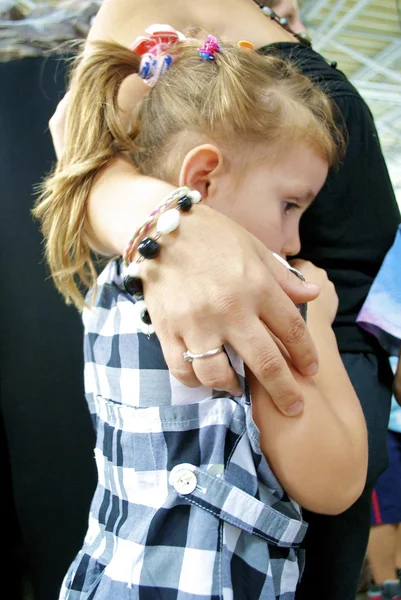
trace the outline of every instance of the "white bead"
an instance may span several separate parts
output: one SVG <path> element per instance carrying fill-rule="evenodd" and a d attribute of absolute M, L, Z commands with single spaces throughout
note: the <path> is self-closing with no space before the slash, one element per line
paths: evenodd
<path fill-rule="evenodd" d="M 129 277 L 137 278 L 139 277 L 141 272 L 141 268 L 140 264 L 136 262 L 132 262 L 127 266 L 125 271 L 126 275 L 131 276 Z"/>
<path fill-rule="evenodd" d="M 191 199 L 193 203 L 197 203 L 201 202 L 202 198 L 201 193 L 197 190 L 192 190 L 191 192 L 187 194 Z"/>
<path fill-rule="evenodd" d="M 180 212 L 176 209 L 170 209 L 163 213 L 159 218 L 157 222 L 157 232 L 163 234 L 167 234 L 175 230 L 179 226 L 180 220 Z"/>
<path fill-rule="evenodd" d="M 273 11 L 270 7 L 266 6 L 265 5 L 262 9 L 262 11 L 266 16 L 270 17 L 272 15 Z"/>

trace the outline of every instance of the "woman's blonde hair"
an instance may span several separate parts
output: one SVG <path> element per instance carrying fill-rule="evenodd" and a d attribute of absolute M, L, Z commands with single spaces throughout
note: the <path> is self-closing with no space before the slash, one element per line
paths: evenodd
<path fill-rule="evenodd" d="M 335 124 L 331 101 L 319 88 L 287 62 L 273 56 L 266 56 L 222 43 L 222 52 L 209 62 L 201 58 L 198 51 L 199 43 L 188 42 L 177 47 L 177 56 L 170 68 L 134 111 L 128 133 L 122 128 L 117 101 L 120 85 L 127 76 L 138 71 L 140 58 L 128 49 L 113 43 L 98 42 L 90 56 L 80 55 L 75 61 L 70 82 L 71 95 L 64 153 L 54 170 L 44 181 L 33 214 L 40 220 L 46 243 L 46 257 L 55 284 L 66 300 L 81 309 L 84 304 L 82 292 L 94 284 L 97 274 L 85 227 L 87 200 L 94 179 L 100 168 L 121 150 L 128 152 L 140 172 L 172 181 L 180 159 L 199 142 L 199 136 L 205 136 L 223 146 L 234 147 L 249 142 L 270 143 L 284 147 L 301 140 L 309 144 L 332 165 L 338 161 L 342 146 L 342 137 Z"/>

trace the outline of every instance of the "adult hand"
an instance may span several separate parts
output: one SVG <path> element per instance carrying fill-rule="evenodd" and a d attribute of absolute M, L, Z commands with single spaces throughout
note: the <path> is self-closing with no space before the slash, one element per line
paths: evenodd
<path fill-rule="evenodd" d="M 319 287 L 303 282 L 277 261 L 266 247 L 244 229 L 225 216 L 201 205 L 182 219 L 178 236 L 165 236 L 159 261 L 146 261 L 145 284 L 145 296 L 156 332 L 161 343 L 167 364 L 172 374 L 184 384 L 193 386 L 202 385 L 239 394 L 239 382 L 224 353 L 204 359 L 196 359 L 191 364 L 184 361 L 183 354 L 188 349 L 195 353 L 201 353 L 228 343 L 235 349 L 272 397 L 279 410 L 286 414 L 295 415 L 302 411 L 302 395 L 272 335 L 281 341 L 289 353 L 296 368 L 306 376 L 316 373 L 318 360 L 316 350 L 306 326 L 294 303 L 311 302 L 319 293 Z M 134 74 L 125 80 L 119 95 L 121 115 L 129 126 L 129 99 L 135 92 L 135 102 L 139 101 L 150 89 Z M 68 96 L 62 100 L 50 122 L 50 127 L 58 158 L 62 156 L 68 107 Z M 140 207 L 134 208 L 131 193 L 128 200 L 136 213 Z"/>
<path fill-rule="evenodd" d="M 120 87 L 118 95 L 118 103 L 120 111 L 120 117 L 123 127 L 128 129 L 133 109 L 149 92 L 150 88 L 143 79 L 134 74 L 125 79 Z M 71 91 L 68 91 L 60 101 L 57 106 L 55 111 L 49 121 L 49 127 L 57 159 L 59 161 L 64 151 L 67 128 L 67 120 Z"/>
<path fill-rule="evenodd" d="M 303 282 L 277 261 L 266 247 L 244 229 L 225 216 L 199 204 L 191 213 L 182 217 L 178 236 L 166 236 L 163 240 L 163 248 L 159 261 L 146 261 L 144 276 L 145 296 L 154 327 L 161 343 L 166 361 L 172 374 L 184 384 L 192 386 L 202 384 L 211 388 L 238 392 L 238 381 L 225 353 L 187 363 L 183 358 L 183 352 L 203 353 L 227 343 L 233 347 L 269 393 L 279 410 L 285 414 L 295 415 L 302 411 L 302 394 L 272 336 L 276 336 L 288 351 L 296 368 L 303 374 L 314 375 L 317 369 L 318 357 L 308 329 L 293 302 L 309 302 L 319 295 L 319 286 Z"/>

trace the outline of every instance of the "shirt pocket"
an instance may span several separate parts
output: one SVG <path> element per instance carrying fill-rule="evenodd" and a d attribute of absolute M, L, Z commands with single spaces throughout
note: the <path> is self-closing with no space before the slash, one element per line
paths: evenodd
<path fill-rule="evenodd" d="M 303 539 L 308 525 L 300 518 L 291 518 L 259 500 L 238 487 L 189 463 L 177 465 L 171 472 L 169 478 L 169 484 L 174 487 L 177 494 L 188 502 L 206 510 L 225 522 L 248 533 L 259 537 L 271 544 L 286 548 L 299 546 Z"/>

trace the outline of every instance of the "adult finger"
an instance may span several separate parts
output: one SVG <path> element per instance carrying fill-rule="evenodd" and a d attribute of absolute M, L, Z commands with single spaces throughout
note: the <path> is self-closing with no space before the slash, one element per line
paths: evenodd
<path fill-rule="evenodd" d="M 194 371 L 192 364 L 184 360 L 184 353 L 187 349 L 182 339 L 174 336 L 173 341 L 171 337 L 163 338 L 163 333 L 158 330 L 158 337 L 163 351 L 164 357 L 170 372 L 174 377 L 184 385 L 194 388 L 199 387 L 201 384 Z"/>
<path fill-rule="evenodd" d="M 118 104 L 120 113 L 119 116 L 123 128 L 127 130 L 130 126 L 131 119 L 133 112 L 133 107 L 137 106 L 149 92 L 151 88 L 147 85 L 145 81 L 136 74 L 132 74 L 125 78 L 119 89 L 118 96 Z"/>
<path fill-rule="evenodd" d="M 260 318 L 267 326 L 270 330 L 282 343 L 288 352 L 294 365 L 300 373 L 306 376 L 312 376 L 316 374 L 319 360 L 317 350 L 306 324 L 299 311 L 293 302 L 282 289 L 280 285 L 273 279 L 266 288 L 262 300 Z M 299 279 L 289 271 L 287 276 L 295 279 Z"/>
<path fill-rule="evenodd" d="M 294 378 L 279 348 L 268 330 L 258 318 L 252 318 L 247 325 L 241 328 L 241 332 L 233 335 L 229 342 L 241 356 L 247 365 L 268 392 L 278 409 L 287 416 L 295 416 L 301 413 L 303 409 L 303 398 L 300 387 Z"/>
<path fill-rule="evenodd" d="M 212 356 L 193 359 L 192 366 L 197 379 L 206 387 L 213 389 L 226 391 L 238 397 L 242 392 L 238 377 L 229 362 L 227 355 L 223 348 L 222 351 Z M 206 341 L 200 336 L 194 337 L 192 333 L 191 335 L 186 336 L 185 341 L 188 345 L 187 347 L 190 352 L 194 354 L 200 354 L 223 347 L 221 341 L 213 336 L 208 336 Z"/>
<path fill-rule="evenodd" d="M 259 254 L 263 262 L 266 266 L 269 272 L 288 296 L 292 299 L 294 303 L 304 303 L 309 302 L 317 298 L 320 292 L 320 287 L 312 282 L 304 281 L 297 277 L 268 250 L 263 246 L 258 245 Z"/>

